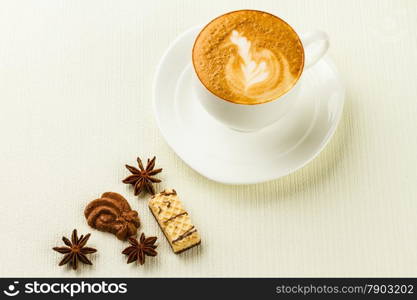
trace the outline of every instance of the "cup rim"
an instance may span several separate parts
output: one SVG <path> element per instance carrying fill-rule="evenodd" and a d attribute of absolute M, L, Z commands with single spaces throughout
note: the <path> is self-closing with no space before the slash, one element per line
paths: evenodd
<path fill-rule="evenodd" d="M 305 49 L 301 39 L 298 34 L 291 25 L 281 18 L 271 13 L 259 10 L 251 9 L 239 9 L 222 14 L 213 19 L 201 28 L 197 36 L 194 41 L 192 49 L 192 62 L 194 71 L 198 79 L 203 86 L 212 94 L 218 98 L 233 104 L 244 105 L 260 105 L 272 102 L 278 100 L 291 91 L 298 83 L 304 71 L 305 63 Z M 296 80 L 293 85 L 292 85 L 282 94 L 278 97 L 274 99 L 265 101 L 260 103 L 237 103 L 233 101 L 229 100 L 218 95 L 211 90 L 204 84 L 196 70 L 194 59 L 194 51 L 197 41 L 201 34 L 211 23 L 220 18 L 227 15 L 238 12 L 242 12 L 244 11 L 248 11 L 264 13 L 269 15 L 277 19 L 286 24 L 289 28 L 295 35 L 300 43 L 303 51 L 303 57 L 300 74 Z"/>

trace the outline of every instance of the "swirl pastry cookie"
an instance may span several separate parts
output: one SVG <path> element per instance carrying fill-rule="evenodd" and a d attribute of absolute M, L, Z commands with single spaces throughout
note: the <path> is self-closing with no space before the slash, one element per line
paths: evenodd
<path fill-rule="evenodd" d="M 91 201 L 86 207 L 84 213 L 89 226 L 98 230 L 108 232 L 115 234 L 118 239 L 123 240 L 127 239 L 129 236 L 136 235 L 137 230 L 140 226 L 140 222 L 137 211 L 132 210 L 126 199 L 120 194 L 111 192 L 107 192 L 102 194 L 101 198 Z"/>
<path fill-rule="evenodd" d="M 160 193 L 153 196 L 149 202 L 149 208 L 154 216 L 175 253 L 179 253 L 198 245 L 201 241 L 199 233 L 191 221 L 187 211 L 184 208 L 175 190 L 171 189 L 172 190 L 165 190 Z"/>

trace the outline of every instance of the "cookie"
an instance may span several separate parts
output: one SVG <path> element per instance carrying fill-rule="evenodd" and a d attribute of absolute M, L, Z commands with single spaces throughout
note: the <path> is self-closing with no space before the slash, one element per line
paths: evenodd
<path fill-rule="evenodd" d="M 101 198 L 91 201 L 86 207 L 84 213 L 89 226 L 98 230 L 108 232 L 115 234 L 118 239 L 125 240 L 130 236 L 136 235 L 137 230 L 140 226 L 140 222 L 137 211 L 131 209 L 130 205 L 124 197 L 117 193 L 107 192 L 102 194 Z"/>
<path fill-rule="evenodd" d="M 149 201 L 149 208 L 157 221 L 169 243 L 174 253 L 179 253 L 198 245 L 201 241 L 199 233 L 191 221 L 187 211 L 184 208 L 175 190 L 171 189 L 172 190 L 165 190 L 160 193 L 153 196 Z"/>

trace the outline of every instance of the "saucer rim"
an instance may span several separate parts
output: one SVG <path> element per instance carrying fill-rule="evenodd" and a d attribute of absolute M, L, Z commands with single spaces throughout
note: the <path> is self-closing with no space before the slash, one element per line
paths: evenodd
<path fill-rule="evenodd" d="M 192 165 L 185 159 L 178 149 L 176 149 L 170 139 L 162 128 L 162 121 L 158 109 L 156 95 L 158 79 L 161 73 L 161 69 L 167 57 L 172 50 L 184 37 L 193 32 L 200 29 L 203 25 L 198 25 L 189 28 L 177 36 L 169 45 L 159 60 L 153 77 L 152 90 L 152 103 L 153 111 L 156 121 L 157 126 L 164 140 L 177 156 L 189 167 L 204 177 L 216 182 L 228 185 L 249 185 L 267 182 L 287 176 L 303 168 L 317 157 L 324 149 L 328 144 L 334 135 L 340 123 L 343 114 L 346 95 L 346 87 L 341 75 L 335 64 L 328 54 L 327 54 L 319 60 L 324 60 L 331 68 L 339 84 L 340 99 L 338 99 L 339 107 L 337 115 L 328 131 L 319 148 L 307 159 L 302 163 L 295 167 L 283 172 L 276 176 L 272 175 L 268 177 L 257 180 L 241 180 L 226 180 L 223 178 L 217 178 L 201 170 L 198 166 Z"/>

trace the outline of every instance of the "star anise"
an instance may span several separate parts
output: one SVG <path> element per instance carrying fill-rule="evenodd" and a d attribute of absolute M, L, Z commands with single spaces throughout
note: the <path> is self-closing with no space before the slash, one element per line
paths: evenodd
<path fill-rule="evenodd" d="M 69 247 L 54 247 L 53 250 L 65 255 L 61 261 L 60 260 L 59 267 L 68 263 L 71 265 L 74 270 L 78 268 L 78 261 L 79 261 L 85 264 L 92 265 L 92 262 L 85 256 L 88 254 L 94 253 L 98 250 L 89 247 L 85 247 L 86 244 L 90 236 L 90 233 L 86 235 L 87 236 L 82 235 L 78 238 L 76 229 L 74 229 L 71 236 L 71 241 L 65 237 L 62 238 L 63 242 Z"/>
<path fill-rule="evenodd" d="M 157 252 L 154 250 L 158 247 L 153 244 L 157 241 L 157 237 L 149 237 L 145 238 L 145 235 L 142 233 L 139 241 L 132 237 L 128 237 L 128 241 L 132 245 L 123 250 L 122 254 L 124 254 L 128 256 L 127 264 L 131 263 L 135 261 L 142 265 L 145 263 L 145 255 L 150 256 L 157 256 Z"/>
<path fill-rule="evenodd" d="M 154 170 L 156 157 L 154 156 L 150 161 L 148 158 L 146 168 L 144 168 L 141 160 L 138 156 L 137 160 L 139 169 L 129 165 L 125 165 L 126 167 L 132 174 L 123 180 L 122 182 L 128 184 L 132 184 L 134 187 L 134 194 L 137 195 L 143 192 L 147 192 L 153 195 L 156 193 L 152 184 L 161 182 L 161 180 L 154 177 L 153 176 L 161 172 L 163 168 L 155 169 Z"/>

